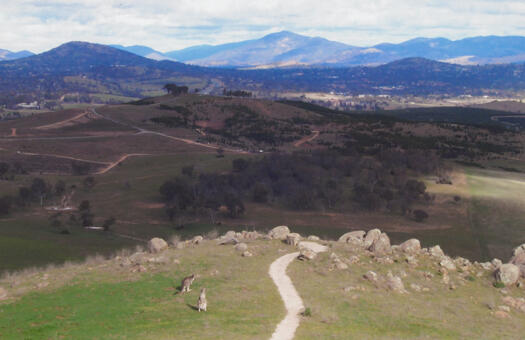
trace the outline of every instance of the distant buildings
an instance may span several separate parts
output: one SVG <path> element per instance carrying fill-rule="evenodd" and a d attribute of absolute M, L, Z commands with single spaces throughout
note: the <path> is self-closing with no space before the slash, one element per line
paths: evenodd
<path fill-rule="evenodd" d="M 16 105 L 16 108 L 21 109 L 35 109 L 39 110 L 41 108 L 38 102 L 36 101 L 29 103 L 20 103 Z"/>

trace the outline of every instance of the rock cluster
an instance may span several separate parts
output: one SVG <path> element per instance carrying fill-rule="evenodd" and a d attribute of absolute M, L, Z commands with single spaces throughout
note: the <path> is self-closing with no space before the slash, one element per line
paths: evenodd
<path fill-rule="evenodd" d="M 379 256 L 388 254 L 392 251 L 391 247 L 390 240 L 387 234 L 382 232 L 378 229 L 373 229 L 367 232 L 359 230 L 350 232 L 343 235 L 339 238 L 338 242 L 343 242 L 355 247 L 363 248 L 370 251 Z"/>

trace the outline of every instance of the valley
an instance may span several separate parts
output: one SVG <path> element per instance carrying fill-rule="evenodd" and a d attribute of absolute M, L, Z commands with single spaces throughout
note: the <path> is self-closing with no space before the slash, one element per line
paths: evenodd
<path fill-rule="evenodd" d="M 155 235 L 167 238 L 174 234 L 184 238 L 202 234 L 249 228 L 266 230 L 285 221 L 300 233 L 309 233 L 332 239 L 349 230 L 377 227 L 388 232 L 394 241 L 416 236 L 425 244 L 439 243 L 451 254 L 482 260 L 494 257 L 506 258 L 513 247 L 524 241 L 525 233 L 519 211 L 524 203 L 520 194 L 525 178 L 521 163 L 523 140 L 520 133 L 502 130 L 494 133 L 481 126 L 460 126 L 422 122 L 397 121 L 369 114 L 351 114 L 302 103 L 194 95 L 178 97 L 168 95 L 128 104 L 51 112 L 15 120 L 0 122 L 0 159 L 11 166 L 0 183 L 3 194 L 16 198 L 20 187 L 31 184 L 34 178 L 41 178 L 52 186 L 62 180 L 66 188 L 75 187 L 71 202 L 72 213 L 48 210 L 44 207 L 56 205 L 62 196 L 50 191 L 43 207 L 36 203 L 21 207 L 14 201 L 9 214 L 0 220 L 0 237 L 4 244 L 1 262 L 3 271 L 80 259 L 93 254 L 112 254 L 118 249 L 139 244 Z M 437 172 L 450 179 L 453 184 L 435 184 L 439 179 L 437 173 L 422 174 L 409 170 L 414 177 L 423 181 L 432 201 L 416 202 L 412 210 L 422 209 L 428 213 L 428 219 L 418 222 L 406 215 L 388 210 L 384 201 L 368 202 L 375 208 L 363 208 L 359 199 L 352 198 L 357 175 L 337 179 L 342 191 L 334 197 L 336 205 L 324 206 L 323 199 L 307 210 L 290 208 L 288 199 L 276 197 L 267 203 L 257 203 L 242 189 L 244 212 L 234 217 L 219 209 L 211 221 L 208 213 L 187 212 L 170 221 L 158 189 L 167 181 L 181 175 L 186 167 L 196 174 L 235 174 L 234 160 L 243 159 L 254 164 L 269 157 L 275 152 L 323 152 L 329 148 L 357 149 L 372 156 L 379 144 L 389 144 L 403 149 L 415 146 L 446 155 L 455 153 L 463 161 L 446 160 Z M 86 229 L 67 220 L 83 201 L 89 201 L 94 218 L 93 225 L 101 226 L 110 218 L 116 219 L 109 232 Z M 89 176 L 94 179 L 94 186 L 83 184 Z M 475 154 L 477 161 L 469 161 Z"/>

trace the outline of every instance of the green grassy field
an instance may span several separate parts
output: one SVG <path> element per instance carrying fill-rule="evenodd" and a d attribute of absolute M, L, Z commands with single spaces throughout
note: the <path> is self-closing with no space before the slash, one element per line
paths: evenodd
<path fill-rule="evenodd" d="M 158 191 L 161 184 L 169 178 L 179 175 L 183 166 L 195 165 L 195 172 L 222 172 L 231 170 L 231 162 L 237 155 L 227 154 L 225 158 L 217 158 L 214 153 L 185 154 L 129 158 L 110 172 L 96 177 L 96 186 L 90 190 L 83 189 L 82 182 L 84 177 L 72 176 L 43 176 L 53 184 L 60 178 L 69 185 L 74 184 L 79 188 L 72 201 L 76 206 L 83 200 L 90 200 L 97 225 L 101 225 L 104 220 L 113 216 L 118 220 L 110 233 L 72 228 L 70 235 L 61 235 L 57 229 L 50 226 L 49 217 L 51 213 L 36 207 L 20 212 L 0 221 L 0 241 L 3 245 L 0 257 L 0 271 L 81 259 L 94 254 L 111 254 L 123 247 L 138 244 L 154 236 L 169 237 L 175 233 L 184 238 L 216 230 L 221 233 L 230 230 L 252 229 L 267 230 L 276 225 L 286 224 L 303 234 L 316 234 L 329 239 L 336 239 L 347 230 L 364 229 L 378 227 L 388 232 L 394 241 L 401 241 L 411 236 L 420 239 L 425 246 L 439 243 L 449 254 L 462 256 L 475 260 L 486 260 L 496 257 L 506 260 L 515 246 L 525 242 L 524 218 L 521 212 L 525 203 L 521 193 L 525 182 L 525 173 L 458 167 L 456 172 L 461 175 L 453 185 L 437 185 L 428 179 L 427 184 L 430 192 L 438 195 L 438 201 L 427 208 L 431 216 L 425 223 L 418 223 L 401 216 L 361 212 L 311 212 L 291 211 L 279 207 L 247 203 L 247 213 L 237 220 L 219 216 L 222 225 L 212 225 L 207 217 L 187 219 L 184 230 L 175 230 L 175 224 L 168 222 Z M 0 182 L 2 192 L 16 194 L 18 185 L 28 185 L 34 176 L 18 176 L 17 182 L 5 181 Z M 455 195 L 462 197 L 460 203 L 453 200 Z M 508 167 L 517 165 L 504 164 Z"/>
<path fill-rule="evenodd" d="M 230 246 L 218 246 L 209 241 L 195 248 L 166 251 L 162 256 L 168 262 L 162 265 L 144 263 L 147 273 L 132 273 L 131 268 L 120 266 L 118 260 L 105 261 L 82 265 L 71 265 L 66 269 L 54 269 L 17 278 L 18 285 L 13 289 L 16 300 L 12 303 L 0 305 L 0 339 L 57 339 L 61 338 L 80 339 L 141 339 L 146 338 L 171 339 L 266 339 L 270 337 L 274 326 L 285 314 L 281 300 L 267 273 L 269 265 L 277 256 L 280 245 L 274 241 L 250 245 L 250 250 L 257 255 L 250 258 L 243 257 Z M 192 291 L 183 295 L 178 294 L 181 279 L 192 273 L 199 275 L 192 286 Z M 201 313 L 194 311 L 199 292 L 202 287 L 207 287 L 208 311 Z M 50 285 L 36 293 L 31 287 L 45 275 L 49 276 Z M 0 279 L 2 284 L 15 278 Z"/>

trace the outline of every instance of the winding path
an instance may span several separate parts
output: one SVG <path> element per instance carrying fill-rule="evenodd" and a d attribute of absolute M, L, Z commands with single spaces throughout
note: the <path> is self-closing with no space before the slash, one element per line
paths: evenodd
<path fill-rule="evenodd" d="M 304 307 L 303 302 L 293 284 L 290 278 L 286 273 L 286 270 L 289 264 L 299 256 L 300 252 L 295 252 L 283 256 L 274 261 L 270 266 L 269 274 L 277 287 L 282 299 L 283 299 L 287 312 L 286 317 L 279 323 L 270 340 L 290 340 L 294 338 L 294 335 L 300 321 L 299 314 L 303 311 Z M 301 242 L 298 246 L 308 248 L 316 253 L 326 251 L 327 247 L 321 245 L 313 242 Z"/>

